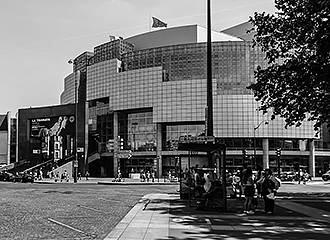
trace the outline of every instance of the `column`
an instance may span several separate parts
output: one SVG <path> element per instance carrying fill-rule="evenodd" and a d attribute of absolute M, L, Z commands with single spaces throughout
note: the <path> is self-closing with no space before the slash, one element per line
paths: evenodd
<path fill-rule="evenodd" d="M 156 130 L 156 140 L 157 148 L 156 153 L 158 160 L 158 167 L 157 171 L 160 178 L 162 175 L 162 127 L 161 123 L 157 123 Z"/>
<path fill-rule="evenodd" d="M 315 149 L 314 140 L 310 140 L 309 145 L 309 174 L 313 177 L 315 177 Z"/>
<path fill-rule="evenodd" d="M 113 115 L 113 123 L 114 141 L 114 149 L 113 166 L 113 172 L 114 176 L 116 176 L 118 167 L 118 164 L 120 160 L 118 156 L 118 155 L 120 148 L 118 140 L 119 129 L 118 116 L 118 112 L 114 112 Z"/>
<path fill-rule="evenodd" d="M 263 152 L 263 168 L 265 169 L 269 168 L 269 142 L 268 138 L 266 138 L 262 140 Z"/>

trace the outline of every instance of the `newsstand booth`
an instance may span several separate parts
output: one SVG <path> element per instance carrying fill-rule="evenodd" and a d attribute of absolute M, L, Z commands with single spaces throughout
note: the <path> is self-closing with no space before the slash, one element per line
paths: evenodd
<path fill-rule="evenodd" d="M 208 166 L 204 166 L 201 168 L 193 169 L 201 174 L 207 173 L 213 175 L 211 176 L 213 187 L 212 191 L 213 191 L 211 199 L 213 208 L 225 211 L 227 211 L 226 174 L 226 148 L 225 144 L 217 142 L 215 138 L 207 136 L 201 137 L 183 137 L 179 139 L 178 150 L 188 151 L 188 165 L 190 166 L 189 162 L 193 153 L 200 152 L 206 152 L 208 159 Z M 196 200 L 195 196 L 196 190 L 193 181 L 191 181 L 192 176 L 191 172 L 192 168 L 188 170 L 188 173 L 182 171 L 182 163 L 181 159 L 183 155 L 179 155 L 180 175 L 179 173 L 180 189 L 180 199 L 189 199 L 189 206 L 192 200 Z"/>

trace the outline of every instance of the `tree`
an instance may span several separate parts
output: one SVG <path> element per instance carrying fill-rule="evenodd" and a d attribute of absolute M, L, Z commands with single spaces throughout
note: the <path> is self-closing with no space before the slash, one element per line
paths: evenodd
<path fill-rule="evenodd" d="M 260 110 L 264 112 L 272 111 L 272 120 L 277 116 L 285 118 L 286 123 L 286 127 L 294 125 L 299 127 L 303 120 L 315 121 L 314 127 L 316 131 L 326 122 L 330 127 L 330 77 L 329 73 L 330 67 L 330 25 L 329 21 L 330 15 L 330 0 L 275 0 L 275 6 L 278 10 L 275 14 L 257 13 L 249 19 L 253 26 L 251 30 L 255 33 L 254 38 L 254 46 L 260 47 L 265 54 L 266 60 L 269 62 L 265 68 L 257 67 L 255 74 L 256 82 L 247 87 L 253 90 L 256 100 L 261 102 Z"/>

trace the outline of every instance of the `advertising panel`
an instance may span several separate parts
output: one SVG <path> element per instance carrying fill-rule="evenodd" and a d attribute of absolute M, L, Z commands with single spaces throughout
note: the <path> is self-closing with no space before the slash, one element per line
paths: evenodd
<path fill-rule="evenodd" d="M 34 141 L 32 152 L 34 154 L 38 154 L 42 153 L 44 157 L 49 159 L 52 158 L 56 161 L 66 156 L 69 156 L 73 154 L 73 145 L 75 133 L 75 116 L 58 116 L 56 117 L 50 117 L 31 119 L 30 125 L 31 127 L 30 134 L 33 139 L 37 139 L 40 141 Z"/>

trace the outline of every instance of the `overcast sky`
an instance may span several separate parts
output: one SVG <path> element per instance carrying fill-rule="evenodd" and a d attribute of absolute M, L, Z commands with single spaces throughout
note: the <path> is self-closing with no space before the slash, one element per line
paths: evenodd
<path fill-rule="evenodd" d="M 197 24 L 201 26 L 206 26 L 206 0 L 0 0 L 0 70 L 1 70 L 0 114 L 5 114 L 8 110 L 14 115 L 21 108 L 55 105 L 60 103 L 60 95 L 63 90 L 63 78 L 72 72 L 72 66 L 67 63 L 69 59 L 74 58 L 85 51 L 93 51 L 94 47 L 108 41 L 110 35 L 121 36 L 125 38 L 137 34 L 149 31 L 152 15 L 167 23 L 169 27 L 192 24 Z M 255 12 L 274 12 L 274 0 L 212 0 L 212 30 L 221 30 L 246 21 Z"/>

